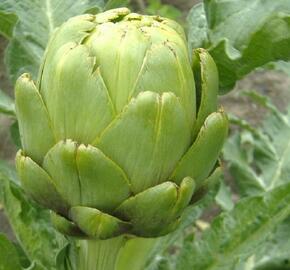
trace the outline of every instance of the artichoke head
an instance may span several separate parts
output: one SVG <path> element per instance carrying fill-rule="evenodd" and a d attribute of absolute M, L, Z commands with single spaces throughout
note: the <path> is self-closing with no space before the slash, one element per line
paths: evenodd
<path fill-rule="evenodd" d="M 111 10 L 97 15 L 85 15 L 72 18 L 56 30 L 48 45 L 40 71 L 38 80 L 35 84 L 28 74 L 23 74 L 17 81 L 15 89 L 17 115 L 21 134 L 22 146 L 16 157 L 16 165 L 23 187 L 30 196 L 41 205 L 52 210 L 52 222 L 62 233 L 73 236 L 104 239 L 126 234 L 148 237 L 154 237 L 166 234 L 175 228 L 183 211 L 212 176 L 222 146 L 227 134 L 228 124 L 224 112 L 217 110 L 218 75 L 215 63 L 204 49 L 196 49 L 191 56 L 188 51 L 185 35 L 181 27 L 174 21 L 156 16 L 145 16 L 134 13 L 125 8 Z"/>

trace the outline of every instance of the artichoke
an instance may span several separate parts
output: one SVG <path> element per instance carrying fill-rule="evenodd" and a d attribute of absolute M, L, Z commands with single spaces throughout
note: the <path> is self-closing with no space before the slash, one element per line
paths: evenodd
<path fill-rule="evenodd" d="M 180 25 L 171 20 L 157 16 L 148 16 L 131 13 L 126 7 L 94 15 L 84 15 L 71 18 L 56 30 L 48 45 L 40 71 L 38 80 L 35 84 L 29 74 L 23 74 L 17 81 L 15 89 L 16 107 L 23 149 L 16 155 L 16 165 L 24 190 L 43 207 L 51 209 L 52 222 L 62 233 L 73 236 L 101 239 L 106 239 L 125 234 L 147 237 L 165 235 L 176 227 L 183 211 L 204 186 L 217 166 L 218 156 L 227 134 L 228 122 L 225 113 L 217 110 L 218 75 L 214 61 L 204 49 L 198 49 L 189 54 L 185 35 Z"/>

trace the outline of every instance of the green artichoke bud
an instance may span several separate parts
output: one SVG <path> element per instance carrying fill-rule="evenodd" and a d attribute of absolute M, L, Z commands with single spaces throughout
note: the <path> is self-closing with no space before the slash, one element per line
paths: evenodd
<path fill-rule="evenodd" d="M 58 29 L 50 40 L 36 85 L 28 74 L 22 74 L 16 84 L 16 107 L 23 149 L 18 152 L 16 159 L 17 168 L 23 187 L 30 196 L 43 206 L 52 210 L 52 220 L 56 227 L 65 234 L 93 238 L 106 239 L 123 234 L 130 234 L 145 237 L 153 237 L 166 234 L 175 228 L 182 213 L 193 197 L 204 185 L 216 166 L 219 153 L 227 135 L 228 123 L 224 112 L 217 110 L 218 75 L 215 63 L 204 49 L 196 49 L 191 57 L 188 51 L 185 35 L 182 29 L 175 21 L 155 16 L 145 16 L 133 13 L 124 7 L 95 15 L 85 15 L 71 18 Z"/>

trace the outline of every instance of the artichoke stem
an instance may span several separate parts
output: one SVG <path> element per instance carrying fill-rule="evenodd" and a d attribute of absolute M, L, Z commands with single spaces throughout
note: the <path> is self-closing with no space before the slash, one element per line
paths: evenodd
<path fill-rule="evenodd" d="M 153 245 L 156 243 L 156 239 L 133 238 L 126 236 L 122 236 L 114 238 L 107 240 L 83 240 L 79 241 L 79 251 L 78 270 L 144 270 L 147 261 L 151 253 Z"/>

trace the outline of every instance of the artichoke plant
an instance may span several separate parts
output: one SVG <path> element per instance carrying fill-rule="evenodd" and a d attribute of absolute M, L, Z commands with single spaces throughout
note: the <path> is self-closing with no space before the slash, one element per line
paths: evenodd
<path fill-rule="evenodd" d="M 171 20 L 157 16 L 148 16 L 131 13 L 126 7 L 94 15 L 84 15 L 71 18 L 56 30 L 48 45 L 39 74 L 38 80 L 35 84 L 29 74 L 23 74 L 17 81 L 15 90 L 17 115 L 19 122 L 22 146 L 16 157 L 17 168 L 23 187 L 30 196 L 41 205 L 52 210 L 52 222 L 63 234 L 94 239 L 107 239 L 124 234 L 145 237 L 154 237 L 166 234 L 176 227 L 183 211 L 194 199 L 207 182 L 217 165 L 218 156 L 227 134 L 228 125 L 225 113 L 217 108 L 218 76 L 214 61 L 204 49 L 197 49 L 192 53 L 188 51 L 185 34 L 179 24 Z"/>

